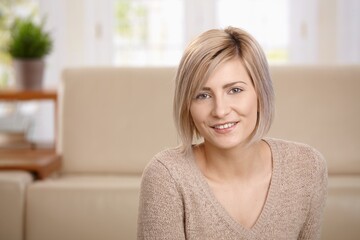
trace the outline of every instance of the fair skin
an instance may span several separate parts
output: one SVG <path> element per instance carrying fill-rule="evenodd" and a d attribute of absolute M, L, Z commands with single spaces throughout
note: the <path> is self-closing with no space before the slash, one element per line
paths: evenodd
<path fill-rule="evenodd" d="M 247 144 L 256 125 L 258 106 L 258 100 L 253 84 L 242 63 L 239 58 L 234 58 L 219 66 L 212 74 L 192 101 L 190 111 L 195 125 L 200 135 L 204 138 L 204 142 L 193 149 L 196 162 L 206 179 L 216 198 L 234 220 L 246 228 L 254 226 L 262 210 L 265 203 L 271 179 L 272 169 L 271 149 L 263 140 L 249 145 Z"/>

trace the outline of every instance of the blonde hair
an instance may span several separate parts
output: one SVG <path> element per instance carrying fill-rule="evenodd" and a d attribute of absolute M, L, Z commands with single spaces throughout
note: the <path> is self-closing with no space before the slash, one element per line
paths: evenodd
<path fill-rule="evenodd" d="M 174 119 L 177 130 L 182 143 L 182 147 L 185 152 L 189 153 L 195 136 L 200 136 L 193 122 L 190 112 L 191 103 L 194 96 L 205 83 L 206 81 L 219 65 L 233 58 L 238 57 L 244 65 L 253 83 L 258 99 L 258 117 L 256 126 L 251 136 L 250 144 L 261 139 L 268 131 L 271 125 L 274 113 L 274 94 L 268 64 L 264 53 L 261 47 L 255 39 L 248 33 L 240 28 L 229 27 L 223 30 L 219 29 L 212 29 L 201 34 L 190 43 L 184 52 L 177 71 L 175 83 L 174 108 Z"/>

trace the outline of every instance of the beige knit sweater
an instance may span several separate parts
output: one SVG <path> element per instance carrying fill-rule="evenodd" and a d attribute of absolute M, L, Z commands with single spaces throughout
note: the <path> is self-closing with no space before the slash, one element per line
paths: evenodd
<path fill-rule="evenodd" d="M 322 213 L 324 208 L 327 189 L 327 171 L 326 162 L 320 153 L 307 145 L 274 139 L 263 139 L 270 145 L 273 161 L 273 170 L 271 182 L 267 198 L 262 211 L 254 226 L 250 229 L 245 228 L 233 219 L 216 199 L 192 157 L 187 158 L 182 155 L 179 149 L 171 149 L 161 152 L 155 156 L 144 171 L 141 187 L 138 223 L 138 239 L 202 239 L 206 240 L 235 239 L 273 239 L 277 240 L 310 239 L 320 239 Z"/>

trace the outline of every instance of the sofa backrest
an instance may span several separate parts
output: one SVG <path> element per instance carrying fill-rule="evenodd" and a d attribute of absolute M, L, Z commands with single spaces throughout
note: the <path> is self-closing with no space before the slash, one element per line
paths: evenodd
<path fill-rule="evenodd" d="M 271 66 L 271 73 L 274 84 L 276 99 L 276 112 L 275 120 L 269 135 L 275 137 L 288 139 L 307 143 L 317 148 L 325 157 L 328 162 L 328 168 L 329 174 L 360 174 L 360 168 L 360 65 L 356 66 L 338 66 Z"/>
<path fill-rule="evenodd" d="M 165 148 L 177 145 L 177 139 L 172 116 L 172 102 L 175 68 L 77 68 L 64 70 L 60 90 L 60 114 L 58 150 L 63 155 L 63 173 L 108 173 L 141 174 L 146 164 L 152 157 L 157 152 Z"/>

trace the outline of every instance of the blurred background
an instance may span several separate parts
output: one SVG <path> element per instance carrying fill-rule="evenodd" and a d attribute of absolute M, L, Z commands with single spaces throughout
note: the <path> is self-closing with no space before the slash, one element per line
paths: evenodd
<path fill-rule="evenodd" d="M 54 42 L 53 51 L 46 59 L 45 88 L 56 89 L 60 81 L 62 69 L 69 67 L 94 66 L 175 66 L 179 63 L 183 49 L 190 40 L 200 33 L 211 28 L 223 28 L 230 25 L 245 29 L 260 42 L 271 64 L 360 64 L 360 1 L 355 0 L 196 0 L 49 0 L 0 0 L 0 49 L 3 49 L 9 34 L 9 28 L 15 18 L 31 16 L 35 21 L 43 21 Z M 29 139 L 38 142 L 54 142 L 54 131 L 53 106 L 49 103 L 8 104 L 0 102 L 0 117 L 15 115 L 0 123 L 2 128 L 26 128 Z M 4 50 L 0 52 L 0 88 L 11 88 L 14 83 L 11 59 Z"/>

